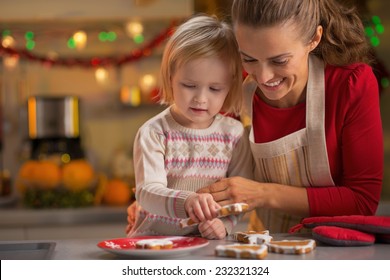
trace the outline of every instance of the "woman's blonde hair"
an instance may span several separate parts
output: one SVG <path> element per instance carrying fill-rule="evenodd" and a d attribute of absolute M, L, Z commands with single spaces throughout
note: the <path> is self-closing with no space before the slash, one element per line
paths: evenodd
<path fill-rule="evenodd" d="M 372 62 L 372 58 L 370 54 L 370 47 L 365 35 L 363 23 L 359 17 L 355 8 L 348 8 L 343 6 L 335 0 L 234 0 L 232 6 L 231 12 L 232 18 L 234 24 L 239 23 L 253 27 L 272 26 L 287 23 L 294 24 L 298 28 L 297 32 L 297 36 L 302 39 L 305 43 L 309 43 L 313 38 L 318 26 L 323 26 L 323 33 L 321 41 L 313 53 L 323 59 L 326 63 L 334 65 L 346 65 L 357 62 L 364 62 L 368 63 Z"/>
<path fill-rule="evenodd" d="M 201 58 L 218 57 L 228 62 L 232 77 L 230 89 L 222 108 L 223 113 L 239 114 L 242 104 L 242 71 L 241 60 L 234 34 L 230 25 L 224 22 L 220 21 L 214 16 L 209 16 L 203 15 L 196 15 L 192 17 L 178 27 L 167 43 L 164 50 L 161 67 L 161 73 L 162 87 L 160 93 L 161 103 L 166 104 L 171 104 L 174 102 L 171 82 L 172 77 L 180 66 L 193 60 Z"/>

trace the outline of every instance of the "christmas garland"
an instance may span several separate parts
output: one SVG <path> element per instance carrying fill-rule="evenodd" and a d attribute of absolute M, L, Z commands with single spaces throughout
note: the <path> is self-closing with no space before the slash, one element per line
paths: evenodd
<path fill-rule="evenodd" d="M 121 66 L 125 64 L 134 62 L 151 55 L 154 49 L 164 42 L 164 40 L 171 36 L 176 25 L 173 21 L 169 27 L 161 32 L 141 48 L 133 50 L 128 54 L 115 57 L 100 57 L 78 58 L 57 58 L 53 59 L 48 56 L 39 55 L 24 49 L 17 49 L 9 47 L 5 47 L 0 44 L 0 56 L 8 55 L 9 56 L 16 56 L 22 59 L 26 59 L 32 61 L 39 62 L 47 66 L 61 66 L 70 67 L 77 66 L 87 68 L 108 67 L 112 66 L 113 67 Z"/>

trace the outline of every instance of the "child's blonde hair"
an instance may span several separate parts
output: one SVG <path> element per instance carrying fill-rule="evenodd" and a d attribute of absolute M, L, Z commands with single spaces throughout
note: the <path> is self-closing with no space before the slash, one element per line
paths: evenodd
<path fill-rule="evenodd" d="M 161 103 L 166 104 L 171 104 L 174 102 L 171 82 L 171 79 L 177 69 L 182 65 L 195 59 L 213 57 L 218 57 L 225 60 L 230 64 L 229 68 L 232 74 L 231 86 L 222 108 L 223 113 L 239 114 L 242 104 L 242 71 L 241 60 L 236 40 L 232 29 L 227 23 L 219 21 L 215 16 L 197 15 L 188 20 L 178 27 L 167 43 L 164 52 L 161 67 L 161 74 L 162 86 L 160 94 Z"/>

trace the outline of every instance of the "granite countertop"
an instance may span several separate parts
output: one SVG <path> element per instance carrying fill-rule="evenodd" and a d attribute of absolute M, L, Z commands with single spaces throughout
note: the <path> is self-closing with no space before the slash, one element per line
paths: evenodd
<path fill-rule="evenodd" d="M 111 241 L 92 238 L 92 239 L 49 240 L 10 242 L 12 241 L 0 241 L 0 246 L 7 246 L 6 244 L 13 246 L 25 246 L 32 245 L 27 252 L 22 251 L 22 258 L 25 259 L 29 256 L 25 253 L 31 253 L 32 259 L 42 258 L 62 260 L 98 260 L 133 259 L 140 259 L 140 257 L 136 257 L 123 250 L 119 250 L 117 254 L 98 248 L 98 244 L 103 241 Z M 341 247 L 329 246 L 318 243 L 316 247 L 313 251 L 306 254 L 282 254 L 269 252 L 266 258 L 268 260 L 386 260 L 390 259 L 390 244 L 376 244 L 369 246 Z M 153 257 L 152 255 L 142 257 L 148 259 L 184 259 L 201 260 L 205 259 L 210 260 L 223 260 L 228 258 L 218 257 L 215 256 L 215 249 L 217 245 L 226 244 L 232 244 L 233 241 L 223 240 L 209 240 L 209 244 L 205 247 L 189 251 L 175 255 Z M 274 234 L 274 240 L 293 239 L 306 239 L 312 237 L 304 234 Z M 46 255 L 38 255 L 34 254 L 33 245 L 42 253 L 46 253 Z M 7 254 L 9 256 L 17 257 L 17 252 Z M 3 256 L 6 260 L 8 256 Z"/>

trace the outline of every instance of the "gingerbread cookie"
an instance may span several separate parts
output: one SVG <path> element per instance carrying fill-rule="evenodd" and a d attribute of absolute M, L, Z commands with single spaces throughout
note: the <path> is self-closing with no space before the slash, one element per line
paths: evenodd
<path fill-rule="evenodd" d="M 182 228 L 190 226 L 197 224 L 197 223 L 190 218 L 186 218 L 188 219 L 184 219 L 180 220 L 180 227 Z"/>
<path fill-rule="evenodd" d="M 267 243 L 270 252 L 285 254 L 305 254 L 311 252 L 316 246 L 315 240 L 311 239 L 308 239 L 304 240 L 293 240 L 271 241 Z"/>
<path fill-rule="evenodd" d="M 272 241 L 272 236 L 269 235 L 269 231 L 267 230 L 266 230 L 258 232 L 254 231 L 236 232 L 232 234 L 232 239 L 235 241 L 244 243 L 249 244 L 263 244 Z"/>
<path fill-rule="evenodd" d="M 267 256 L 268 252 L 267 246 L 262 244 L 261 245 L 243 244 L 232 244 L 230 245 L 219 245 L 215 248 L 215 252 L 216 256 L 225 257 L 235 258 L 240 259 L 263 259 Z"/>
<path fill-rule="evenodd" d="M 222 217 L 230 215 L 234 215 L 242 213 L 247 211 L 249 207 L 249 205 L 245 203 L 236 203 L 232 204 L 226 205 L 218 209 L 218 217 Z M 182 228 L 196 224 L 192 219 L 188 218 L 189 219 L 181 219 L 180 224 L 181 228 Z"/>
<path fill-rule="evenodd" d="M 235 203 L 233 204 L 225 205 L 218 210 L 218 216 L 221 217 L 231 215 L 239 214 L 247 211 L 249 207 L 249 205 L 245 203 Z"/>
<path fill-rule="evenodd" d="M 173 242 L 169 240 L 163 239 L 143 239 L 145 240 L 140 240 L 135 243 L 135 248 L 138 249 L 161 250 L 162 249 L 172 249 L 173 247 Z"/>

